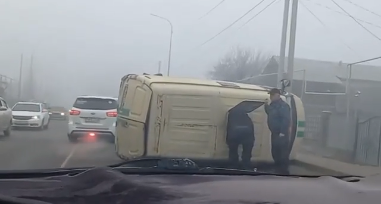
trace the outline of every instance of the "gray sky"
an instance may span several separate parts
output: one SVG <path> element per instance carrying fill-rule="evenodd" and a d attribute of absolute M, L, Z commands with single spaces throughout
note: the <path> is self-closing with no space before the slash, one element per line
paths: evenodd
<path fill-rule="evenodd" d="M 242 15 L 261 0 L 227 0 L 206 17 L 198 19 L 221 0 L 60 0 L 0 0 L 0 57 L 1 73 L 17 79 L 19 68 L 20 54 L 24 52 L 24 68 L 28 69 L 30 56 L 33 52 L 38 82 L 42 92 L 50 93 L 61 92 L 64 97 L 58 100 L 69 104 L 78 94 L 96 94 L 116 96 L 121 77 L 129 73 L 156 72 L 158 60 L 162 61 L 162 70 L 166 70 L 167 65 L 170 28 L 166 21 L 150 16 L 150 12 L 167 18 L 172 21 L 174 28 L 171 76 L 205 77 L 205 74 L 219 57 L 223 56 L 230 47 L 236 45 L 247 46 L 271 54 L 278 55 L 279 51 L 283 5 L 281 0 L 271 6 L 239 31 L 236 30 L 272 0 L 267 0 L 260 6 L 230 29 L 202 47 L 198 46 Z M 322 26 L 303 6 L 299 4 L 296 47 L 295 57 L 350 62 L 377 56 L 381 54 L 381 42 L 368 33 L 349 17 L 331 10 L 342 11 L 330 0 L 299 0 L 305 5 L 327 26 Z M 369 23 L 360 22 L 381 39 L 381 18 L 357 7 L 344 0 L 335 0 L 339 4 L 355 17 Z M 381 15 L 381 1 L 373 0 L 350 0 Z M 345 44 L 349 45 L 349 50 Z"/>

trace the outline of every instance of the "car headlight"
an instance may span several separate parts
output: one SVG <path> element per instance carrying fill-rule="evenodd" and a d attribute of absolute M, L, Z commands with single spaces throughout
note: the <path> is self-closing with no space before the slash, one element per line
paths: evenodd
<path fill-rule="evenodd" d="M 49 112 L 49 115 L 53 113 Z"/>
<path fill-rule="evenodd" d="M 32 119 L 40 119 L 40 116 L 33 116 Z"/>
<path fill-rule="evenodd" d="M 66 114 L 65 113 L 61 113 L 62 116 Z"/>

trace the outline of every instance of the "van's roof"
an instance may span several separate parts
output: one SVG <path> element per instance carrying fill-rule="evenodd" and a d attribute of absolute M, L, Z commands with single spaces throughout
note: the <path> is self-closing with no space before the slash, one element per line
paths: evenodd
<path fill-rule="evenodd" d="M 202 79 L 187 78 L 181 77 L 168 77 L 164 76 L 146 75 L 139 75 L 135 77 L 139 80 L 140 80 L 149 85 L 153 83 L 166 83 L 187 84 L 192 84 L 208 86 L 223 87 L 239 88 L 244 89 L 259 90 L 263 91 L 268 90 L 265 88 L 257 85 L 238 83 L 235 82 L 221 81 Z"/>
<path fill-rule="evenodd" d="M 76 97 L 79 98 L 92 98 L 107 99 L 118 100 L 118 98 L 105 96 L 101 96 L 87 95 L 83 95 Z"/>

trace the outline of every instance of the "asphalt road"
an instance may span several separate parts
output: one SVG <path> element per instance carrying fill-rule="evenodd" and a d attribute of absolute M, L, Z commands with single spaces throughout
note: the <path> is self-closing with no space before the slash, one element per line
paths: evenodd
<path fill-rule="evenodd" d="M 114 145 L 109 143 L 100 141 L 90 141 L 73 144 L 68 141 L 66 121 L 57 121 L 51 120 L 48 130 L 13 130 L 11 136 L 9 137 L 0 136 L 0 170 L 47 169 L 45 168 L 75 167 L 103 166 L 121 162 L 121 161 L 115 154 Z"/>
<path fill-rule="evenodd" d="M 10 137 L 0 136 L 0 170 L 16 170 L 58 168 L 104 166 L 117 163 L 122 161 L 116 155 L 114 149 L 114 145 L 107 142 L 99 141 L 89 141 L 73 144 L 68 141 L 66 130 L 66 121 L 57 121 L 51 120 L 48 130 L 13 130 Z M 309 168 L 293 164 L 290 168 L 290 174 L 316 175 L 329 174 L 329 172 L 325 172 L 320 169 Z"/>

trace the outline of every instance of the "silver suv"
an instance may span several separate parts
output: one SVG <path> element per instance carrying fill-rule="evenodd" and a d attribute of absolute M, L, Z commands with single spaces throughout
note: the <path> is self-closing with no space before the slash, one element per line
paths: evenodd
<path fill-rule="evenodd" d="M 68 121 L 68 137 L 69 141 L 75 143 L 80 138 L 84 140 L 105 139 L 111 142 L 114 142 L 115 136 L 115 128 L 117 112 L 117 103 L 118 99 L 113 97 L 93 96 L 79 96 L 74 103 L 72 108 L 69 112 Z"/>

